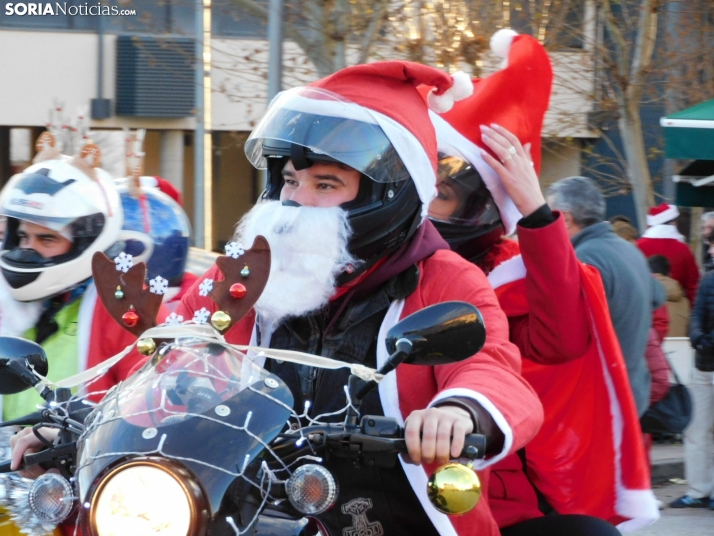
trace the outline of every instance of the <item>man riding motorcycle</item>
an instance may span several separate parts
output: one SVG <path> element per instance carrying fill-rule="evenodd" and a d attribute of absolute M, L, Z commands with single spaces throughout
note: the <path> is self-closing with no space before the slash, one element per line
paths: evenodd
<path fill-rule="evenodd" d="M 114 257 L 121 251 L 119 242 L 123 216 L 119 197 L 107 173 L 95 167 L 93 179 L 66 158 L 43 161 L 33 165 L 11 179 L 1 193 L 0 213 L 7 217 L 7 233 L 0 256 L 0 268 L 3 278 L 2 288 L 10 295 L 4 297 L 0 306 L 0 334 L 23 337 L 40 343 L 53 361 L 50 370 L 50 379 L 59 380 L 91 367 L 116 354 L 133 342 L 134 338 L 115 324 L 97 298 L 91 278 L 91 257 L 97 251 L 107 251 Z M 37 393 L 28 391 L 3 398 L 3 420 L 10 420 L 36 411 L 36 406 L 43 402 Z M 90 387 L 93 392 L 105 391 L 127 375 L 134 362 L 128 358 Z M 28 303 L 32 304 L 34 314 L 28 313 Z"/>
<path fill-rule="evenodd" d="M 552 72 L 546 52 L 535 39 L 503 30 L 493 37 L 509 66 L 474 83 L 474 94 L 442 116 L 433 117 L 441 152 L 437 198 L 430 207 L 430 218 L 454 251 L 485 270 L 509 319 L 511 341 L 517 344 L 523 357 L 523 375 L 537 391 L 544 405 L 546 420 L 537 437 L 517 456 L 511 456 L 495 466 L 492 474 L 499 476 L 489 488 L 492 508 L 504 535 L 528 534 L 541 528 L 552 534 L 608 533 L 608 529 L 591 518 L 572 519 L 568 516 L 543 516 L 543 512 L 590 514 L 630 530 L 654 521 L 658 515 L 641 444 L 640 429 L 620 350 L 613 334 L 600 277 L 594 269 L 578 263 L 560 213 L 551 211 L 542 195 L 536 173 L 540 164 L 540 130 L 549 99 Z M 519 242 L 503 238 L 517 228 Z M 525 76 L 532 82 L 523 86 Z M 508 46 L 498 45 L 506 38 Z"/>
<path fill-rule="evenodd" d="M 463 88 L 448 75 L 430 67 L 397 61 L 350 67 L 306 87 L 286 91 L 276 98 L 246 143 L 246 153 L 254 166 L 268 168 L 268 184 L 260 202 L 241 220 L 235 240 L 247 250 L 256 235 L 265 235 L 271 247 L 271 272 L 266 288 L 252 311 L 224 335 L 228 342 L 302 351 L 377 368 L 386 360 L 385 332 L 400 318 L 434 303 L 453 300 L 468 301 L 479 308 L 489 328 L 483 351 L 461 363 L 434 367 L 400 365 L 363 402 L 362 413 L 392 416 L 405 426 L 409 459 L 392 469 L 361 468 L 329 459 L 325 464 L 342 485 L 336 506 L 320 517 L 332 535 L 354 531 L 356 504 L 374 534 L 481 534 L 494 536 L 499 533 L 486 500 L 465 516 L 449 517 L 438 512 L 429 502 L 424 491 L 428 473 L 460 452 L 465 434 L 475 431 L 488 435 L 488 459 L 475 466 L 484 484 L 488 486 L 488 466 L 523 446 L 537 430 L 541 420 L 540 404 L 518 373 L 519 357 L 515 347 L 507 341 L 507 323 L 482 272 L 450 251 L 424 215 L 435 193 L 436 144 L 426 107 L 414 86 L 427 83 L 437 87 L 432 102 L 463 97 Z M 303 406 L 310 417 L 340 412 L 347 405 L 344 389 L 348 373 L 270 361 L 264 365 L 287 383 L 295 396 L 298 412 Z M 215 266 L 193 288 L 175 312 L 179 318 L 199 320 L 217 308 L 205 291 L 220 274 Z M 241 272 L 250 278 L 250 265 Z"/>

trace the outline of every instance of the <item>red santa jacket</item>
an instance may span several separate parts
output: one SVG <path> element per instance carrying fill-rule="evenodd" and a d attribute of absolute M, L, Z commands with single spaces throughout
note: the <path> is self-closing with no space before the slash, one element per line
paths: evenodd
<path fill-rule="evenodd" d="M 518 228 L 524 256 L 515 256 L 512 248 L 496 248 L 506 253 L 492 260 L 495 267 L 489 276 L 512 328 L 511 336 L 523 353 L 523 374 L 539 395 L 545 411 L 545 422 L 538 434 L 525 450 L 528 476 L 558 513 L 593 515 L 630 529 L 648 524 L 659 516 L 649 482 L 649 471 L 644 454 L 638 419 L 619 345 L 613 330 L 600 277 L 595 269 L 577 262 L 560 216 L 555 223 L 539 229 Z M 540 515 L 535 492 L 523 473 L 521 460 L 511 457 L 493 468 L 489 495 L 500 526 L 508 526 Z M 585 322 L 573 322 L 574 314 Z"/>
<path fill-rule="evenodd" d="M 657 225 L 647 229 L 642 238 L 637 241 L 637 245 L 648 258 L 655 255 L 662 255 L 668 259 L 671 267 L 670 276 L 681 284 L 689 300 L 693 305 L 700 276 L 696 261 L 688 245 L 681 241 L 681 236 L 673 225 Z"/>
<path fill-rule="evenodd" d="M 393 302 L 384 320 L 379 336 L 382 341 L 388 329 L 401 318 L 434 303 L 455 300 L 468 301 L 480 309 L 487 327 L 487 339 L 483 350 L 466 361 L 451 365 L 428 367 L 402 364 L 380 382 L 379 391 L 385 414 L 401 421 L 414 410 L 425 408 L 449 396 L 464 396 L 473 398 L 489 411 L 505 436 L 504 450 L 498 455 L 475 466 L 485 488 L 489 485 L 489 466 L 525 445 L 537 431 L 542 419 L 541 407 L 533 391 L 518 373 L 520 359 L 516 347 L 508 341 L 508 324 L 484 275 L 480 270 L 450 251 L 440 250 L 419 263 L 420 280 L 417 290 L 404 300 Z M 450 517 L 440 513 L 429 503 L 426 494 L 427 477 L 437 468 L 434 464 L 423 466 L 403 465 L 405 472 L 427 514 L 442 535 L 478 534 L 485 536 L 498 536 L 499 530 L 490 510 L 486 497 L 467 515 Z M 198 281 L 175 312 L 187 319 L 203 307 L 215 312 L 217 306 L 207 297 L 198 296 Z M 226 335 L 226 341 L 237 344 L 247 344 L 252 338 L 255 316 L 252 312 L 235 325 Z M 380 366 L 387 357 L 386 346 L 378 343 L 377 361 Z M 219 271 L 214 265 L 203 278 L 222 279 Z"/>

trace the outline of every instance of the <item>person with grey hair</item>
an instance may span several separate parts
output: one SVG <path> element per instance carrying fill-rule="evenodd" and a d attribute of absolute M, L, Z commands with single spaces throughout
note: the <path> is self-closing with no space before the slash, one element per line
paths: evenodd
<path fill-rule="evenodd" d="M 654 309 L 662 305 L 666 298 L 664 288 L 651 275 L 646 259 L 638 248 L 615 234 L 610 223 L 605 221 L 606 207 L 604 195 L 594 181 L 584 177 L 572 177 L 555 182 L 547 191 L 547 202 L 554 209 L 562 212 L 568 233 L 579 260 L 597 268 L 602 278 L 613 325 L 621 347 L 637 409 L 640 416 L 647 410 L 650 402 L 650 375 L 645 358 L 645 352 Z"/>

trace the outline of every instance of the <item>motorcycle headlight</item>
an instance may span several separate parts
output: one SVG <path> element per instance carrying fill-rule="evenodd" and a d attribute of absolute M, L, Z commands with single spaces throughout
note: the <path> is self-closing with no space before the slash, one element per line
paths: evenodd
<path fill-rule="evenodd" d="M 126 535 L 139 536 L 194 536 L 200 532 L 205 519 L 205 508 L 201 507 L 201 492 L 185 473 L 160 460 L 143 459 L 119 466 L 103 478 L 93 495 L 93 499 L 90 506 L 90 525 L 94 536 L 122 536 Z"/>

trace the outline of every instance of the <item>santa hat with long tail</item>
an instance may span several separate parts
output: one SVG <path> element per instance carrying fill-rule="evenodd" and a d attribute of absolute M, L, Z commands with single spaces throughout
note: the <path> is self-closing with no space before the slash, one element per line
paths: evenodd
<path fill-rule="evenodd" d="M 431 115 L 437 134 L 440 150 L 447 153 L 453 148 L 475 166 L 484 180 L 498 206 L 507 234 L 511 234 L 521 216 L 505 190 L 498 175 L 483 160 L 480 150 L 487 149 L 481 138 L 480 125 L 498 124 L 516 135 L 523 145 L 531 143 L 531 155 L 535 169 L 539 173 L 541 160 L 541 133 L 544 117 L 549 105 L 553 76 L 551 62 L 543 46 L 531 36 L 518 34 L 510 29 L 502 29 L 495 33 L 490 42 L 492 51 L 504 59 L 501 69 L 485 78 L 473 79 L 474 94 L 454 104 L 450 110 Z"/>

